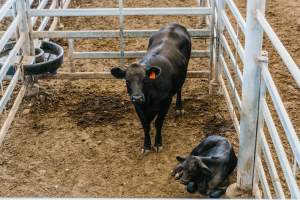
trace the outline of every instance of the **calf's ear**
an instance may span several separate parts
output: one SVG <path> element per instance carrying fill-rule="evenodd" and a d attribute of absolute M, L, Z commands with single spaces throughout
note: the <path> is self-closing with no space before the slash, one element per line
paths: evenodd
<path fill-rule="evenodd" d="M 180 156 L 176 156 L 176 160 L 181 163 L 185 161 L 186 159 L 186 157 Z"/>
<path fill-rule="evenodd" d="M 198 156 L 196 156 L 198 165 L 202 174 L 206 177 L 207 180 L 209 180 L 213 178 L 213 173 L 203 161 L 203 160 L 207 158 L 203 157 L 205 158 L 202 158 Z"/>
<path fill-rule="evenodd" d="M 211 180 L 213 178 L 213 174 L 211 170 L 210 170 L 203 162 L 201 166 L 201 171 L 203 175 L 208 179 L 206 180 Z"/>
<path fill-rule="evenodd" d="M 147 69 L 146 70 L 146 74 L 149 78 L 150 79 L 154 80 L 160 76 L 161 70 L 159 67 L 152 66 Z"/>
<path fill-rule="evenodd" d="M 114 67 L 111 69 L 111 73 L 115 78 L 120 79 L 124 79 L 126 75 L 126 71 L 124 70 L 119 67 Z"/>

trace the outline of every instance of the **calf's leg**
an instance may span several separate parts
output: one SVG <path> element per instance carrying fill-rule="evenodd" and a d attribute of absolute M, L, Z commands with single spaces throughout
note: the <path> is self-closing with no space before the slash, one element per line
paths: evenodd
<path fill-rule="evenodd" d="M 224 194 L 225 194 L 227 188 L 229 184 L 229 180 L 227 177 L 224 181 L 212 190 L 209 193 L 209 197 L 212 198 L 218 198 L 222 196 Z"/>

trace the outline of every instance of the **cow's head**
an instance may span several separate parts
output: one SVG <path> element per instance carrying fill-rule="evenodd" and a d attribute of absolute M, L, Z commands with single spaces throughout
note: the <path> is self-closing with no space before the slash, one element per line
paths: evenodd
<path fill-rule="evenodd" d="M 213 178 L 213 174 L 212 172 L 202 160 L 201 157 L 197 156 L 191 156 L 185 157 L 177 156 L 176 158 L 180 163 L 173 171 L 173 175 L 178 179 L 179 179 L 182 184 L 187 185 L 187 188 L 189 192 L 195 192 L 196 190 L 200 192 L 201 194 L 205 194 L 207 189 L 207 183 Z"/>
<path fill-rule="evenodd" d="M 150 81 L 157 79 L 159 76 L 161 71 L 160 68 L 153 66 L 148 66 L 138 63 L 134 63 L 130 65 L 124 70 L 119 67 L 115 67 L 111 69 L 111 74 L 115 77 L 119 79 L 124 79 L 126 80 L 127 90 L 132 102 L 137 104 L 142 103 L 145 101 L 145 97 L 143 89 L 145 84 Z"/>

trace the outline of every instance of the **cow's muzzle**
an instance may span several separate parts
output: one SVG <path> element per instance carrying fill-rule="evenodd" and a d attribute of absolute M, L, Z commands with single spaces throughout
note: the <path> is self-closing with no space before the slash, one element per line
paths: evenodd
<path fill-rule="evenodd" d="M 132 97 L 131 95 L 131 100 L 134 104 L 135 103 L 139 104 L 144 102 L 145 100 L 145 99 L 144 95 L 133 95 Z"/>

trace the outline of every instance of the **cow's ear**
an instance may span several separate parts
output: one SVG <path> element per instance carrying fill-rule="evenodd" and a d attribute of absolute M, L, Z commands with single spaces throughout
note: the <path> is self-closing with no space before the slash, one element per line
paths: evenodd
<path fill-rule="evenodd" d="M 158 78 L 160 76 L 161 70 L 159 67 L 152 66 L 147 69 L 146 70 L 146 75 L 150 78 L 148 79 L 154 80 Z"/>
<path fill-rule="evenodd" d="M 176 156 L 176 160 L 181 163 L 185 161 L 186 159 L 186 157 L 180 156 Z"/>
<path fill-rule="evenodd" d="M 115 78 L 120 79 L 124 79 L 126 75 L 126 71 L 124 70 L 119 67 L 114 67 L 111 69 L 111 73 Z"/>

